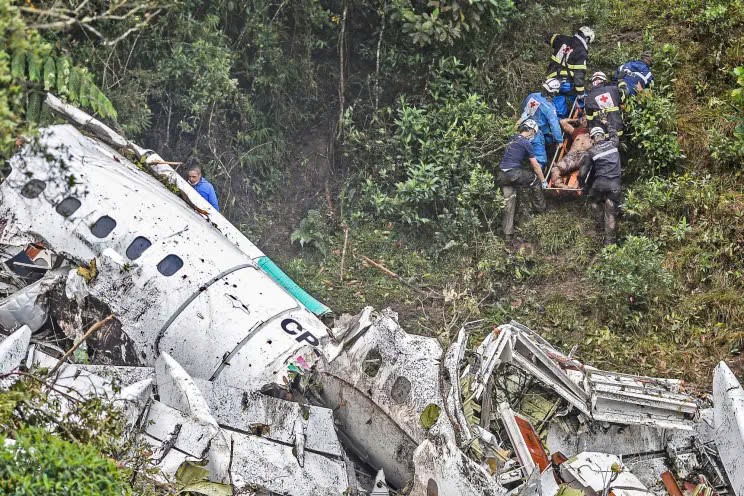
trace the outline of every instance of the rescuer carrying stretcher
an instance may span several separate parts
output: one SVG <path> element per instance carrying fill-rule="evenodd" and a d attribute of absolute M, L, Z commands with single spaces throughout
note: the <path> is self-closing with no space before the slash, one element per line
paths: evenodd
<path fill-rule="evenodd" d="M 605 244 L 613 244 L 616 240 L 616 220 L 621 200 L 621 162 L 619 140 L 624 128 L 622 106 L 627 99 L 653 84 L 653 76 L 650 69 L 652 62 L 651 53 L 643 53 L 638 60 L 631 60 L 618 67 L 611 83 L 604 72 L 598 71 L 591 76 L 591 87 L 586 94 L 585 83 L 589 46 L 595 39 L 595 32 L 585 25 L 572 36 L 551 33 L 545 38 L 553 51 L 549 64 L 547 78 L 539 92 L 530 93 L 522 103 L 518 125 L 519 133 L 511 137 L 497 172 L 497 184 L 501 187 L 506 204 L 502 221 L 502 226 L 507 242 L 513 239 L 518 190 L 530 189 L 534 209 L 541 213 L 546 207 L 542 189 L 574 191 L 577 195 L 585 192 L 589 197 L 593 214 Z M 529 160 L 530 169 L 521 167 Z"/>

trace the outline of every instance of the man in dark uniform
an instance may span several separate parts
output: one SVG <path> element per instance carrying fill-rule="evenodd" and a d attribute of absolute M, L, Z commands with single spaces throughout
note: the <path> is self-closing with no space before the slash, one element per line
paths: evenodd
<path fill-rule="evenodd" d="M 553 52 L 548 68 L 548 78 L 555 78 L 561 81 L 560 94 L 553 99 L 559 118 L 569 117 L 570 110 L 576 98 L 583 98 L 585 90 L 585 78 L 589 53 L 589 45 L 595 41 L 595 33 L 589 26 L 583 26 L 572 36 L 557 34 L 548 34 L 545 41 L 550 45 Z"/>
<path fill-rule="evenodd" d="M 604 236 L 603 240 L 605 245 L 614 244 L 616 240 L 616 219 L 621 199 L 621 161 L 618 147 L 619 139 L 615 130 L 610 123 L 609 128 L 609 134 L 601 127 L 591 128 L 590 135 L 594 144 L 586 153 L 580 168 L 580 177 L 584 183 L 584 189 L 588 191 L 596 224 Z"/>
<path fill-rule="evenodd" d="M 507 147 L 499 166 L 497 182 L 502 188 L 502 192 L 506 202 L 502 220 L 502 226 L 507 242 L 513 241 L 514 219 L 517 201 L 516 189 L 529 188 L 533 196 L 533 207 L 540 212 L 544 211 L 546 207 L 542 189 L 548 186 L 535 155 L 531 140 L 539 131 L 539 125 L 532 119 L 527 119 L 521 123 L 518 134 L 514 135 Z M 523 161 L 529 161 L 531 170 L 522 167 Z"/>
<path fill-rule="evenodd" d="M 623 122 L 621 105 L 625 102 L 626 91 L 613 84 L 608 83 L 607 76 L 602 72 L 595 72 L 592 76 L 592 87 L 585 100 L 585 113 L 590 126 L 598 126 L 597 122 L 601 120 L 606 120 L 609 126 L 613 127 L 619 137 L 623 132 Z"/>

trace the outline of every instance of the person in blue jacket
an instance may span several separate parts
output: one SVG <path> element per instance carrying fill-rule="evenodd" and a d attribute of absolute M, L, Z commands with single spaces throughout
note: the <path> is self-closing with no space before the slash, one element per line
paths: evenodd
<path fill-rule="evenodd" d="M 521 107 L 522 113 L 518 123 L 523 123 L 527 119 L 532 119 L 536 121 L 539 127 L 539 131 L 532 140 L 533 149 L 537 160 L 544 169 L 548 163 L 548 147 L 559 146 L 563 141 L 563 137 L 559 119 L 552 99 L 560 90 L 560 81 L 554 78 L 550 78 L 545 81 L 540 92 L 531 93 L 524 100 Z"/>
<path fill-rule="evenodd" d="M 209 202 L 216 211 L 220 211 L 218 200 L 214 187 L 203 176 L 201 167 L 195 165 L 189 168 L 188 175 L 188 181 L 192 186 L 203 198 Z"/>
<path fill-rule="evenodd" d="M 614 75 L 613 79 L 620 88 L 625 90 L 629 96 L 634 96 L 641 90 L 652 86 L 653 82 L 653 75 L 650 68 L 652 64 L 652 56 L 650 52 L 645 52 L 641 55 L 639 60 L 632 60 L 625 63 L 618 67 Z"/>

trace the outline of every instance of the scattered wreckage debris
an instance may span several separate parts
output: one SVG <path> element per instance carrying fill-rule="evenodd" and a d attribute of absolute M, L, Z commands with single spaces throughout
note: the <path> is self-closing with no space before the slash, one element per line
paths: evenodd
<path fill-rule="evenodd" d="M 50 98 L 50 105 L 98 137 L 92 139 L 69 125 L 51 126 L 9 162 L 13 170 L 0 186 L 0 331 L 7 336 L 0 344 L 0 387 L 6 388 L 24 372 L 53 371 L 49 392 L 64 404 L 65 398 L 105 398 L 123 410 L 131 434 L 150 444 L 153 462 L 167 481 L 192 470 L 213 483 L 232 487 L 236 494 L 362 494 L 568 496 L 638 496 L 679 491 L 686 496 L 744 495 L 744 471 L 738 470 L 744 451 L 744 390 L 724 362 L 715 370 L 712 406 L 686 393 L 680 381 L 623 374 L 596 369 L 557 349 L 532 330 L 513 321 L 488 332 L 478 346 L 470 346 L 482 323 L 467 323 L 446 350 L 435 338 L 407 334 L 389 309 L 378 314 L 369 306 L 356 316 L 341 316 L 331 330 L 316 316 L 325 313 L 233 226 L 201 200 L 156 154 L 140 148 L 74 108 Z M 176 184 L 181 199 L 131 160 Z M 109 315 L 113 316 L 86 340 L 80 331 Z"/>

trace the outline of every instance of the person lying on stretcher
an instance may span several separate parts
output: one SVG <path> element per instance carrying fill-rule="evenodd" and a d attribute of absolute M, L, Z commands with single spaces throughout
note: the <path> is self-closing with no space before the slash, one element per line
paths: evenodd
<path fill-rule="evenodd" d="M 561 119 L 560 124 L 566 135 L 570 136 L 570 147 L 568 152 L 562 159 L 555 163 L 551 171 L 552 187 L 556 188 L 571 189 L 568 182 L 572 173 L 579 170 L 580 165 L 587 151 L 592 145 L 586 118 L 583 116 L 578 119 Z"/>

